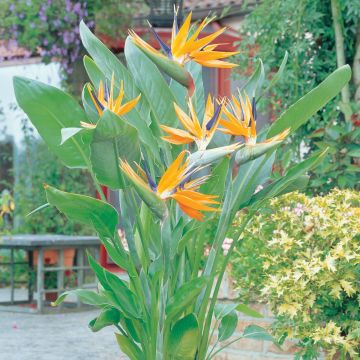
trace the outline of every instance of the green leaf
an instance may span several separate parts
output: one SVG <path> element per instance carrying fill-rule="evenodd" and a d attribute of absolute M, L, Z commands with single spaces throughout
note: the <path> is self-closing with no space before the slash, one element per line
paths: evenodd
<path fill-rule="evenodd" d="M 171 355 L 177 360 L 194 360 L 196 352 L 199 341 L 199 328 L 197 319 L 195 315 L 192 313 L 177 321 L 172 328 L 169 336 L 169 340 L 168 349 L 169 355 Z"/>
<path fill-rule="evenodd" d="M 272 150 L 282 143 L 282 139 L 281 141 L 273 141 L 265 143 L 265 142 L 252 145 L 246 145 L 239 149 L 236 154 L 235 159 L 237 165 L 245 164 L 246 163 L 257 158 L 266 153 Z"/>
<path fill-rule="evenodd" d="M 257 63 L 258 63 L 256 68 L 254 72 L 242 88 L 241 91 L 244 91 L 249 97 L 251 99 L 256 96 L 257 92 L 260 91 L 264 81 L 265 77 L 265 75 L 263 63 L 261 59 L 258 59 Z"/>
<path fill-rule="evenodd" d="M 290 128 L 291 133 L 293 133 L 329 101 L 338 94 L 343 87 L 351 78 L 351 69 L 349 65 L 345 65 L 336 70 L 326 78 L 323 82 L 313 89 L 285 111 L 271 126 L 267 135 L 268 138 L 272 137 L 288 128 Z"/>
<path fill-rule="evenodd" d="M 132 41 L 128 36 L 125 43 L 125 47 L 124 51 L 128 67 L 132 74 L 137 85 L 147 99 L 151 109 L 157 120 L 157 124 L 162 124 L 170 126 L 174 126 L 178 124 L 178 120 L 174 108 L 175 97 L 165 80 L 158 69 L 154 64 Z"/>
<path fill-rule="evenodd" d="M 222 317 L 219 327 L 218 338 L 220 342 L 229 339 L 232 335 L 236 329 L 238 321 L 238 317 L 235 311 L 231 311 L 230 313 Z"/>
<path fill-rule="evenodd" d="M 68 140 L 74 136 L 79 133 L 79 132 L 84 130 L 84 128 L 62 128 L 61 131 L 61 141 L 60 145 L 62 145 Z"/>
<path fill-rule="evenodd" d="M 93 140 L 91 144 L 91 161 L 93 169 L 99 182 L 113 189 L 124 188 L 123 180 L 119 166 L 119 158 L 126 160 L 130 163 L 140 160 L 140 143 L 137 130 L 126 122 L 123 118 L 118 116 L 109 110 L 105 110 L 93 133 Z"/>
<path fill-rule="evenodd" d="M 194 81 L 195 90 L 192 96 L 192 100 L 198 117 L 200 121 L 204 118 L 205 106 L 206 101 L 204 91 L 202 66 L 191 60 L 185 67 L 190 73 Z"/>
<path fill-rule="evenodd" d="M 244 330 L 243 334 L 243 338 L 249 338 L 259 340 L 271 341 L 277 345 L 277 341 L 269 334 L 267 330 L 257 325 L 248 325 Z"/>
<path fill-rule="evenodd" d="M 92 269 L 95 273 L 100 283 L 103 287 L 105 289 L 104 294 L 112 305 L 117 308 L 121 311 L 127 316 L 131 318 L 141 318 L 142 315 L 139 307 L 137 299 L 135 295 L 129 288 L 127 283 L 114 274 L 108 271 L 102 267 L 88 254 L 89 263 Z"/>
<path fill-rule="evenodd" d="M 300 175 L 294 179 L 289 180 L 286 185 L 280 191 L 273 193 L 273 196 L 278 196 L 286 194 L 295 191 L 303 191 L 308 186 L 310 177 L 306 175 Z M 270 184 L 252 196 L 247 203 L 244 203 L 239 206 L 242 208 L 246 206 L 249 206 L 259 201 L 263 201 L 265 198 L 267 199 L 271 198 L 267 196 L 277 185 L 277 181 L 279 181 L 282 179 L 278 179 L 278 180 Z"/>
<path fill-rule="evenodd" d="M 92 305 L 98 307 L 103 307 L 110 304 L 106 297 L 103 296 L 93 291 L 88 290 L 76 289 L 77 290 L 67 291 L 61 294 L 53 304 L 52 302 L 52 306 L 57 306 L 61 304 L 65 299 L 68 295 L 76 295 L 82 303 L 89 305 Z"/>
<path fill-rule="evenodd" d="M 104 327 L 116 325 L 119 323 L 120 319 L 120 313 L 117 309 L 110 307 L 112 308 L 107 308 L 103 310 L 102 311 L 99 316 L 89 322 L 89 326 L 90 328 L 93 332 L 97 332 L 103 329 Z"/>
<path fill-rule="evenodd" d="M 16 99 L 19 105 L 28 116 L 32 123 L 35 127 L 52 152 L 55 153 L 66 166 L 72 168 L 86 168 L 89 155 L 89 149 L 88 145 L 84 144 L 79 134 L 73 137 L 63 145 L 59 146 L 61 142 L 61 130 L 64 128 L 79 128 L 81 121 L 87 122 L 87 116 L 76 100 L 66 93 L 56 88 L 37 81 L 21 77 L 14 77 L 13 81 Z"/>
<path fill-rule="evenodd" d="M 128 356 L 130 360 L 145 360 L 144 354 L 141 350 L 131 339 L 126 336 L 116 333 L 115 336 L 121 350 Z"/>
<path fill-rule="evenodd" d="M 97 232 L 106 237 L 113 237 L 118 223 L 118 214 L 115 208 L 109 204 L 88 196 L 70 193 L 59 190 L 48 185 L 45 186 L 46 195 L 49 203 L 57 208 L 61 212 L 65 214 L 70 220 L 84 223 L 93 226 Z"/>
<path fill-rule="evenodd" d="M 227 315 L 236 309 L 238 305 L 234 303 L 219 303 L 215 305 L 214 312 L 215 319 L 219 320 L 220 319 Z"/>
<path fill-rule="evenodd" d="M 183 285 L 178 289 L 176 291 L 173 297 L 169 301 L 166 307 L 165 311 L 168 319 L 171 319 L 186 309 L 187 306 L 192 303 L 195 299 L 200 293 L 204 286 L 208 283 L 209 279 L 208 277 L 200 277 L 194 279 Z"/>
<path fill-rule="evenodd" d="M 237 304 L 236 310 L 246 315 L 256 318 L 263 318 L 264 316 L 260 313 L 244 304 L 239 304 L 238 306 Z"/>
<path fill-rule="evenodd" d="M 353 149 L 355 150 L 350 150 L 347 155 L 349 156 L 356 157 L 360 157 L 360 149 Z"/>
<path fill-rule="evenodd" d="M 259 203 L 263 202 L 278 195 L 286 193 L 287 189 L 292 188 L 295 180 L 302 176 L 307 172 L 319 165 L 323 160 L 327 153 L 327 150 L 322 152 L 314 155 L 300 163 L 290 168 L 287 173 L 270 185 L 269 184 L 269 189 L 265 188 L 258 193 L 256 197 L 259 199 Z M 302 178 L 303 179 L 299 181 L 304 181 L 306 179 Z"/>
<path fill-rule="evenodd" d="M 265 90 L 262 94 L 262 95 L 270 91 L 271 89 L 281 78 L 285 69 L 288 59 L 288 53 L 289 52 L 285 51 L 284 57 L 277 72 L 272 78 L 269 84 Z"/>

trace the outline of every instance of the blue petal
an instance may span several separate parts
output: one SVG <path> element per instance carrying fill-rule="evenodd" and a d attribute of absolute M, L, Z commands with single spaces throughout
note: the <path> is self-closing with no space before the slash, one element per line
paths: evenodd
<path fill-rule="evenodd" d="M 252 99 L 252 111 L 254 120 L 256 121 L 257 117 L 256 102 L 256 100 L 254 96 Z"/>
<path fill-rule="evenodd" d="M 206 125 L 206 130 L 210 131 L 217 120 L 219 116 L 221 108 L 221 105 L 217 105 L 217 107 L 213 116 L 210 120 Z"/>
<path fill-rule="evenodd" d="M 143 168 L 148 180 L 150 187 L 153 191 L 157 191 L 157 185 L 151 175 L 148 167 L 145 161 L 143 160 L 142 162 Z"/>
<path fill-rule="evenodd" d="M 91 92 L 96 103 L 102 111 L 103 109 L 104 111 L 104 107 L 100 102 L 98 98 L 93 90 L 91 90 Z"/>
<path fill-rule="evenodd" d="M 152 25 L 150 28 L 153 33 L 155 36 L 157 40 L 161 47 L 168 57 L 172 57 L 172 53 L 170 47 L 162 41 L 162 40 L 153 28 Z"/>

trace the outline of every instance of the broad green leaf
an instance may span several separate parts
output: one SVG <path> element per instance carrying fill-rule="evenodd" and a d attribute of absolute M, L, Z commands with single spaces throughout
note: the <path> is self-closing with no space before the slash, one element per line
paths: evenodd
<path fill-rule="evenodd" d="M 248 325 L 244 330 L 243 334 L 243 338 L 249 338 L 259 340 L 271 341 L 276 344 L 277 344 L 276 340 L 269 334 L 267 330 L 257 325 Z"/>
<path fill-rule="evenodd" d="M 329 101 L 338 94 L 343 87 L 351 78 L 351 69 L 349 65 L 345 65 L 336 70 L 326 78 L 323 82 L 313 89 L 285 111 L 271 126 L 266 137 L 270 138 L 288 128 L 290 128 L 291 133 L 293 133 L 319 110 Z"/>
<path fill-rule="evenodd" d="M 45 186 L 46 195 L 49 203 L 57 208 L 61 212 L 65 214 L 70 220 L 84 223 L 93 226 L 99 234 L 104 235 L 102 236 L 113 238 L 118 222 L 118 214 L 115 208 L 109 204 L 88 196 L 70 193 L 59 190 L 48 185 Z"/>
<path fill-rule="evenodd" d="M 61 129 L 61 141 L 60 145 L 62 145 L 68 140 L 72 137 L 79 133 L 79 132 L 84 130 L 84 128 L 77 128 L 73 127 L 75 128 L 65 128 Z"/>
<path fill-rule="evenodd" d="M 64 128 L 79 128 L 81 121 L 87 122 L 86 114 L 76 101 L 68 94 L 52 86 L 44 84 L 40 82 L 21 77 L 14 77 L 14 86 L 15 94 L 18 104 L 22 108 L 52 152 L 54 152 L 67 167 L 74 168 L 88 168 L 89 147 L 83 143 L 80 135 L 74 136 L 67 142 L 61 146 L 61 130 Z"/>
<path fill-rule="evenodd" d="M 251 99 L 256 96 L 259 91 L 260 91 L 264 81 L 265 77 L 264 67 L 261 59 L 258 59 L 257 63 L 258 63 L 256 68 L 254 72 L 242 88 L 241 91 L 244 91 L 249 97 Z"/>
<path fill-rule="evenodd" d="M 137 299 L 135 295 L 129 288 L 127 283 L 114 274 L 110 272 L 102 267 L 88 254 L 89 263 L 92 269 L 95 273 L 100 283 L 105 290 L 103 293 L 109 300 L 110 303 L 121 311 L 127 316 L 133 318 L 141 318 L 142 315 L 139 307 Z"/>
<path fill-rule="evenodd" d="M 233 184 L 234 191 L 231 208 L 234 212 L 241 208 L 240 206 L 250 200 L 253 195 L 255 191 L 257 186 L 265 183 L 270 177 L 274 160 L 274 153 L 270 156 L 267 154 L 256 159 L 244 164 L 240 166 L 238 173 L 234 181 L 234 186 Z"/>
<path fill-rule="evenodd" d="M 219 320 L 233 311 L 237 308 L 238 304 L 232 303 L 219 303 L 215 305 L 214 312 L 215 319 Z"/>
<path fill-rule="evenodd" d="M 355 150 L 350 150 L 347 155 L 349 156 L 356 157 L 360 157 L 360 149 L 353 149 Z"/>
<path fill-rule="evenodd" d="M 292 189 L 294 184 L 293 182 L 300 177 L 301 177 L 307 172 L 319 165 L 323 160 L 327 153 L 327 150 L 322 152 L 314 155 L 298 164 L 295 165 L 289 169 L 287 173 L 273 183 L 269 185 L 269 189 L 265 189 L 261 190 L 257 196 L 259 203 L 261 203 L 273 197 L 286 193 L 288 188 Z M 300 181 L 306 181 L 303 177 Z"/>
<path fill-rule="evenodd" d="M 93 139 L 91 145 L 91 161 L 93 170 L 99 182 L 113 189 L 124 188 L 123 180 L 119 166 L 119 158 L 126 160 L 130 163 L 140 160 L 140 143 L 137 130 L 126 122 L 123 118 L 118 116 L 109 110 L 106 110 L 98 122 L 96 127 L 93 132 Z"/>
<path fill-rule="evenodd" d="M 76 295 L 81 302 L 88 305 L 92 305 L 98 307 L 103 307 L 107 305 L 109 305 L 109 301 L 103 296 L 93 291 L 80 289 L 75 289 L 77 290 L 67 291 L 61 294 L 53 304 L 52 302 L 52 306 L 57 306 L 61 304 L 65 299 L 68 295 Z"/>
<path fill-rule="evenodd" d="M 199 328 L 197 319 L 195 315 L 192 313 L 177 321 L 171 330 L 169 337 L 168 352 L 174 359 L 179 360 L 194 360 L 196 352 L 199 341 Z"/>
<path fill-rule="evenodd" d="M 93 332 L 97 332 L 103 329 L 104 327 L 116 325 L 119 323 L 120 319 L 120 313 L 117 309 L 110 307 L 111 308 L 107 308 L 103 309 L 99 316 L 89 322 L 89 326 L 90 328 Z"/>
<path fill-rule="evenodd" d="M 244 304 L 240 304 L 236 306 L 236 310 L 246 315 L 256 318 L 263 318 L 264 316 L 260 313 L 255 310 Z"/>
<path fill-rule="evenodd" d="M 178 124 L 178 120 L 174 108 L 175 97 L 159 70 L 154 64 L 132 41 L 129 37 L 126 40 L 124 50 L 128 67 L 131 72 L 138 87 L 142 92 L 142 96 L 145 96 L 156 119 L 158 124 L 162 124 L 170 126 L 174 126 Z"/>
<path fill-rule="evenodd" d="M 128 356 L 130 360 L 145 360 L 144 354 L 141 350 L 129 337 L 116 333 L 116 339 L 123 353 L 124 353 Z"/>
<path fill-rule="evenodd" d="M 171 319 L 183 311 L 187 306 L 193 302 L 200 293 L 204 286 L 208 283 L 209 279 L 208 277 L 199 277 L 201 278 L 196 278 L 190 281 L 183 285 L 178 289 L 176 291 L 173 297 L 169 301 L 167 305 L 165 310 L 167 317 Z"/>
<path fill-rule="evenodd" d="M 221 199 L 223 198 L 225 185 L 226 177 L 228 170 L 230 161 L 229 157 L 225 156 L 211 171 L 211 175 L 209 179 L 200 188 L 202 193 L 209 194 L 216 194 Z"/>
<path fill-rule="evenodd" d="M 288 53 L 289 52 L 285 51 L 284 57 L 277 72 L 272 78 L 269 84 L 262 94 L 261 95 L 261 96 L 270 91 L 271 89 L 281 78 L 285 69 L 288 59 Z"/>
<path fill-rule="evenodd" d="M 238 317 L 235 311 L 231 311 L 230 313 L 222 317 L 219 327 L 218 338 L 220 342 L 229 339 L 232 335 L 236 329 L 238 321 Z"/>
<path fill-rule="evenodd" d="M 186 68 L 190 73 L 194 81 L 195 90 L 192 96 L 192 101 L 196 111 L 198 117 L 201 122 L 204 116 L 207 94 L 204 94 L 203 75 L 203 70 L 202 66 L 193 61 L 191 61 L 185 65 Z"/>
<path fill-rule="evenodd" d="M 310 177 L 306 175 L 300 175 L 294 179 L 289 181 L 285 187 L 280 191 L 275 194 L 278 196 L 289 193 L 295 191 L 303 191 L 308 185 Z M 257 202 L 266 199 L 270 199 L 267 196 L 273 188 L 277 186 L 277 180 L 256 193 L 250 198 L 248 202 L 240 205 L 241 208 L 252 205 Z"/>

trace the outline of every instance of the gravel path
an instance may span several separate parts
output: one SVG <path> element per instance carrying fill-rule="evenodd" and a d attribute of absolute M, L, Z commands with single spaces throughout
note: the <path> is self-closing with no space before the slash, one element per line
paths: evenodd
<path fill-rule="evenodd" d="M 88 329 L 87 325 L 90 320 L 96 316 L 97 311 L 86 311 L 73 313 L 42 315 L 0 312 L 0 359 L 9 360 L 121 360 L 128 359 L 121 355 L 116 343 L 114 335 L 114 330 L 110 328 L 106 328 L 98 333 L 93 333 Z"/>

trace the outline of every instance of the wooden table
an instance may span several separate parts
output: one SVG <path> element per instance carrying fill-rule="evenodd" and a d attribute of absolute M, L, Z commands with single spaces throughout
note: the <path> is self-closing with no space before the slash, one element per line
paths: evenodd
<path fill-rule="evenodd" d="M 44 307 L 44 294 L 48 292 L 56 292 L 59 294 L 65 290 L 64 283 L 64 276 L 66 270 L 76 271 L 77 277 L 77 286 L 81 288 L 84 284 L 84 271 L 90 268 L 85 262 L 85 249 L 93 248 L 96 252 L 96 256 L 98 256 L 100 241 L 97 237 L 91 236 L 80 236 L 48 235 L 17 235 L 0 237 L 0 249 L 8 249 L 10 252 L 10 262 L 0 262 L 0 265 L 5 265 L 10 267 L 10 301 L 4 302 L 0 302 L 0 305 L 19 305 L 33 302 L 34 292 L 34 286 L 31 274 L 34 274 L 34 250 L 38 255 L 36 274 L 36 311 L 42 314 Z M 27 264 L 29 269 L 28 286 L 28 297 L 27 301 L 15 301 L 14 297 L 15 287 L 15 281 L 14 277 L 15 271 L 15 265 Z M 57 288 L 49 290 L 44 288 L 44 274 L 49 271 L 54 271 L 58 272 L 57 283 Z M 49 249 L 58 251 L 58 263 L 56 266 L 46 267 L 44 263 L 44 251 Z M 75 266 L 66 267 L 64 263 L 64 250 L 68 248 L 75 248 L 77 261 Z M 16 262 L 14 255 L 15 250 L 24 250 L 27 254 L 27 261 Z M 87 284 L 87 287 L 95 287 L 97 284 Z"/>

